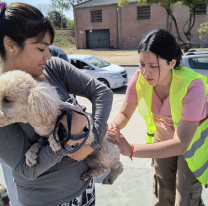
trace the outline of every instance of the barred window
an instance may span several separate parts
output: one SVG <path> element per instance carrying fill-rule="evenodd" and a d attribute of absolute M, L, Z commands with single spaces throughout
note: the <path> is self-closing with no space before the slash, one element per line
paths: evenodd
<path fill-rule="evenodd" d="M 150 5 L 148 6 L 138 6 L 137 9 L 137 20 L 150 19 Z"/>
<path fill-rule="evenodd" d="M 96 11 L 91 11 L 91 23 L 98 22 L 102 22 L 102 10 L 94 10 Z"/>
<path fill-rule="evenodd" d="M 198 7 L 196 11 L 196 15 L 200 15 L 207 14 L 207 5 L 203 4 L 197 4 L 197 8 Z"/>

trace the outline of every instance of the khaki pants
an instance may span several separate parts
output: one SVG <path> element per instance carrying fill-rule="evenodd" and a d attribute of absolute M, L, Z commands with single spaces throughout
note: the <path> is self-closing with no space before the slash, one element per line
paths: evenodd
<path fill-rule="evenodd" d="M 152 206 L 175 206 L 175 202 L 177 206 L 204 206 L 201 197 L 202 190 L 202 186 L 200 182 L 196 178 L 190 170 L 183 156 L 177 156 L 173 157 L 156 159 L 153 159 L 152 164 L 155 168 L 154 182 L 153 191 L 154 194 L 153 199 Z"/>

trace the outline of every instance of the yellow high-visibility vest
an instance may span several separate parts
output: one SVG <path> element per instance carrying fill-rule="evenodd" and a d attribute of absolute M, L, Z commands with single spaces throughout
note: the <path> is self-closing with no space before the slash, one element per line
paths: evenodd
<path fill-rule="evenodd" d="M 184 155 L 183 155 L 190 169 L 194 174 L 199 181 L 205 186 L 208 182 L 208 119 L 206 119 L 197 129 L 195 134 L 188 148 Z M 172 80 L 169 93 L 171 112 L 175 130 L 180 120 L 183 107 L 182 101 L 187 92 L 187 89 L 192 81 L 198 78 L 201 78 L 206 88 L 207 100 L 208 102 L 208 90 L 207 79 L 205 76 L 201 75 L 186 67 L 182 66 L 180 70 L 172 69 Z M 137 94 L 138 102 L 138 108 L 140 113 L 144 119 L 146 123 L 147 127 L 147 131 L 146 140 L 148 144 L 153 143 L 154 134 L 156 130 L 155 124 L 153 120 L 151 108 L 152 106 L 152 100 L 153 88 L 143 77 L 140 72 L 136 85 Z"/>

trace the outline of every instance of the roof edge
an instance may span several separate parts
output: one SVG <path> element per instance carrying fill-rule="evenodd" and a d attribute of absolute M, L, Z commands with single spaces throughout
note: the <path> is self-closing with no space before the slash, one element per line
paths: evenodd
<path fill-rule="evenodd" d="M 85 5 L 81 6 L 79 6 L 86 3 L 91 1 L 93 0 L 89 0 L 84 2 L 83 2 L 75 5 L 74 7 L 75 9 L 93 7 L 99 7 L 113 5 L 118 5 L 119 2 L 115 3 L 105 3 L 107 4 L 104 3 L 99 5 L 95 5 L 83 6 Z M 133 2 L 134 1 L 130 2 L 128 3 L 130 4 L 135 3 L 139 3 L 137 1 Z M 79 7 L 76 7 L 77 6 Z"/>

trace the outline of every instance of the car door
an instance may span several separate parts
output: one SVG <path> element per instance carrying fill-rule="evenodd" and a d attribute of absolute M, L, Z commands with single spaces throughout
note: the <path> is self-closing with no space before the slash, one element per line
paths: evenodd
<path fill-rule="evenodd" d="M 190 67 L 191 68 L 198 73 L 199 73 L 207 77 L 208 79 L 208 56 L 203 56 L 201 57 L 194 57 L 188 58 L 188 62 Z"/>

